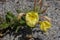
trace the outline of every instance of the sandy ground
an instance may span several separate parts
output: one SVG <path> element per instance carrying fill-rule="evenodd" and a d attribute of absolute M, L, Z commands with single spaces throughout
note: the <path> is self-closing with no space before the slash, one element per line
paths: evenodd
<path fill-rule="evenodd" d="M 60 40 L 60 0 L 44 0 L 43 4 L 47 3 L 49 6 L 49 7 L 46 12 L 46 14 L 44 14 L 44 15 L 48 14 L 48 18 L 49 16 L 52 20 L 52 25 L 51 29 L 47 32 L 43 34 L 42 35 L 39 31 L 38 33 L 36 32 L 32 35 L 35 37 L 42 38 L 42 40 Z M 16 16 L 17 13 L 15 9 L 16 9 L 20 8 L 24 13 L 27 9 L 31 10 L 33 7 L 33 0 L 26 0 L 22 1 L 24 0 L 20 0 L 18 1 L 20 2 L 16 2 L 19 0 L 8 0 L 6 2 L 2 3 L 0 1 L 0 16 L 1 14 L 3 18 L 4 16 L 6 11 L 9 10 L 11 10 Z M 7 35 L 2 38 L 1 40 L 13 40 L 14 38 L 15 37 L 11 35 L 10 37 L 8 33 Z M 19 40 L 20 35 L 16 37 L 15 40 Z M 38 28 L 35 28 L 36 31 Z M 4 15 L 3 16 L 3 14 L 4 14 Z"/>

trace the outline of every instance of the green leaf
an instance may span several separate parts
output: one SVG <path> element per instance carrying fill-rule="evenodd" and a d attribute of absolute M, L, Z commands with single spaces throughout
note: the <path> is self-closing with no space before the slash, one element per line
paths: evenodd
<path fill-rule="evenodd" d="M 20 24 L 25 24 L 25 21 L 21 19 L 20 22 Z"/>
<path fill-rule="evenodd" d="M 8 11 L 7 14 L 8 15 L 12 17 L 14 17 L 14 14 L 10 11 Z"/>
<path fill-rule="evenodd" d="M 3 21 L 3 18 L 0 16 L 0 23 L 4 22 Z"/>
<path fill-rule="evenodd" d="M 4 23 L 0 24 L 0 28 L 4 29 L 8 27 L 9 27 L 9 23 L 8 25 L 5 21 Z"/>
<path fill-rule="evenodd" d="M 25 24 L 26 23 L 25 20 L 25 16 L 23 16 L 20 20 L 20 24 Z"/>
<path fill-rule="evenodd" d="M 15 14 L 14 16 L 13 13 L 9 11 L 8 11 L 5 17 L 6 17 L 6 22 L 10 22 L 14 20 L 15 20 L 16 16 L 15 18 Z"/>

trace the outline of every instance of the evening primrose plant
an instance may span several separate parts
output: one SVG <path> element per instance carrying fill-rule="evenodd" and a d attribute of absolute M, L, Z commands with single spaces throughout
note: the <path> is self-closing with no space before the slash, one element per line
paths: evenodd
<path fill-rule="evenodd" d="M 16 16 L 11 11 L 8 11 L 7 14 L 5 15 L 5 22 L 0 24 L 0 28 L 2 28 L 2 30 L 8 28 L 9 27 L 16 32 L 15 33 L 17 33 L 19 29 L 19 28 L 23 30 L 24 28 L 30 28 L 27 31 L 30 29 L 31 30 L 30 32 L 32 32 L 32 29 L 36 27 L 38 27 L 36 25 L 39 24 L 39 27 L 41 31 L 43 31 L 43 32 L 47 32 L 49 28 L 50 29 L 51 28 L 51 19 L 49 17 L 46 16 L 42 16 L 40 14 L 42 14 L 46 12 L 47 9 L 47 6 L 46 6 L 46 9 L 42 10 L 42 0 L 39 1 L 40 7 L 39 8 L 37 8 L 37 6 L 36 6 L 36 0 L 34 0 L 34 10 L 33 11 L 29 11 L 24 13 L 22 12 L 22 13 L 20 9 L 19 10 L 16 10 L 18 14 L 18 15 Z M 41 19 L 41 16 L 43 19 L 46 19 L 46 20 L 40 20 Z M 40 9 L 38 10 L 38 9 Z M 27 26 L 25 27 L 25 26 Z M 27 33 L 29 33 L 27 32 Z M 25 29 L 26 30 L 26 29 Z M 21 31 L 21 30 L 20 30 Z M 32 34 L 32 33 L 31 34 Z"/>
<path fill-rule="evenodd" d="M 31 28 L 37 27 L 36 26 L 39 22 L 40 27 L 39 25 L 41 31 L 47 32 L 48 30 L 51 26 L 51 19 L 50 18 L 46 16 L 42 16 L 43 20 L 44 19 L 47 19 L 45 20 L 40 21 L 42 20 L 39 21 L 39 19 L 42 19 L 40 18 L 41 16 L 40 14 L 42 14 L 46 12 L 47 8 L 49 6 L 45 5 L 46 7 L 46 9 L 42 10 L 42 0 L 39 1 L 40 7 L 36 6 L 36 0 L 34 0 L 34 10 L 33 11 L 29 11 L 26 13 L 25 14 L 25 19 L 26 25 L 30 27 Z M 24 13 L 19 13 L 22 14 Z M 24 17 L 23 15 L 22 17 Z M 37 7 L 38 7 L 38 8 L 37 9 Z M 40 9 L 39 10 L 39 8 L 40 8 Z M 39 13 L 39 11 L 40 11 L 40 12 Z"/>

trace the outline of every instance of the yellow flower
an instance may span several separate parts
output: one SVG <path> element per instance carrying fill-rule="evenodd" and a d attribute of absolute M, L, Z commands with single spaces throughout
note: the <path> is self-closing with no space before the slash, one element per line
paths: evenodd
<path fill-rule="evenodd" d="M 40 22 L 40 30 L 45 31 L 45 32 L 49 30 L 48 29 L 51 27 L 51 23 L 47 21 L 44 21 Z"/>
<path fill-rule="evenodd" d="M 39 17 L 37 12 L 36 12 L 30 11 L 32 12 L 28 12 L 26 15 L 26 22 L 28 26 L 33 27 L 34 27 L 37 22 L 39 21 Z"/>

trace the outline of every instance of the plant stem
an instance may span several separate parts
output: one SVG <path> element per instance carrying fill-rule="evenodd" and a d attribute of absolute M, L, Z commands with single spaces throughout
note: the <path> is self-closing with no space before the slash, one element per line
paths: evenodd
<path fill-rule="evenodd" d="M 42 6 L 42 0 L 39 0 L 40 10 Z"/>
<path fill-rule="evenodd" d="M 34 11 L 36 11 L 36 0 L 34 0 Z"/>

